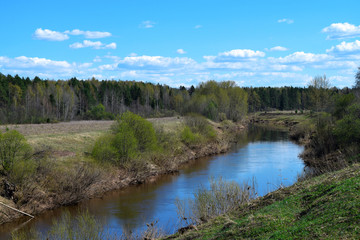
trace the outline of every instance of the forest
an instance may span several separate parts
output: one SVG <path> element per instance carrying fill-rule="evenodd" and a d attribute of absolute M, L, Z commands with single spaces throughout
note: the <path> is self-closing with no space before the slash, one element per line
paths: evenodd
<path fill-rule="evenodd" d="M 176 114 L 184 115 L 191 112 L 197 112 L 212 120 L 219 121 L 226 119 L 237 121 L 244 117 L 247 112 L 277 110 L 299 110 L 310 109 L 314 106 L 313 102 L 313 86 L 303 87 L 250 87 L 240 88 L 232 81 L 217 82 L 211 81 L 187 88 L 183 86 L 176 88 L 158 84 L 130 81 L 98 80 L 94 78 L 87 80 L 79 80 L 75 77 L 68 80 L 46 80 L 36 77 L 32 79 L 8 75 L 0 74 L 0 124 L 15 123 L 38 123 L 92 119 L 96 120 L 105 119 L 113 119 L 118 115 L 127 111 L 131 111 L 144 117 L 155 117 L 172 116 Z M 347 88 L 339 89 L 334 87 L 327 90 L 331 96 L 350 93 L 352 89 Z"/>

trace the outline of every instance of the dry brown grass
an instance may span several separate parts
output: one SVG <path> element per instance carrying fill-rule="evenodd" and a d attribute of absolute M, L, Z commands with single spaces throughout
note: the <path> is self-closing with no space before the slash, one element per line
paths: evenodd
<path fill-rule="evenodd" d="M 37 151 L 46 150 L 50 150 L 53 154 L 55 158 L 63 158 L 72 157 L 76 155 L 81 155 L 85 152 L 90 152 L 93 145 L 98 137 L 109 130 L 114 121 L 74 121 L 70 122 L 65 122 L 49 124 L 31 124 L 9 125 L 4 125 L 0 126 L 0 131 L 5 131 L 6 129 L 18 131 L 25 136 L 31 146 Z M 178 127 L 181 127 L 181 123 L 183 122 L 183 118 L 179 117 L 171 117 L 167 118 L 152 118 L 147 120 L 153 123 L 155 127 L 162 127 L 166 131 L 172 132 L 172 131 L 176 132 Z"/>

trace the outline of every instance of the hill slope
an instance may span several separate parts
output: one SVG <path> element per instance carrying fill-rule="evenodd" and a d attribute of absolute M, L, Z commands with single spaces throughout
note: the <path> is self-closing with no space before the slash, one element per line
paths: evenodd
<path fill-rule="evenodd" d="M 229 214 L 228 216 L 221 216 L 197 227 L 181 235 L 178 233 L 166 239 L 329 239 L 355 239 L 360 237 L 360 165 L 357 164 L 337 172 L 328 173 L 321 176 L 297 183 L 291 187 L 280 189 L 254 201 Z"/>

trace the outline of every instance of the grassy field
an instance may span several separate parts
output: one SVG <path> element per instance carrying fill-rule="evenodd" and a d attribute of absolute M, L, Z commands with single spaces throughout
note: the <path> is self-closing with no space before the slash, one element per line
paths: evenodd
<path fill-rule="evenodd" d="M 272 111 L 270 112 L 257 112 L 249 116 L 250 119 L 258 119 L 264 121 L 265 121 L 269 124 L 273 124 L 274 125 L 284 123 L 297 123 L 306 122 L 310 120 L 312 118 L 309 111 L 305 111 L 301 114 L 300 112 L 296 113 L 293 111 Z"/>
<path fill-rule="evenodd" d="M 69 157 L 82 154 L 85 152 L 90 152 L 97 138 L 104 133 L 109 130 L 114 121 L 73 121 L 71 122 L 65 122 L 49 124 L 31 124 L 9 125 L 4 125 L 0 126 L 0 131 L 5 131 L 6 129 L 18 131 L 25 136 L 28 142 L 33 148 L 35 151 L 50 150 L 55 157 Z M 183 120 L 182 118 L 174 117 L 167 118 L 153 118 L 148 120 L 152 122 L 155 127 L 161 127 L 166 131 L 176 131 L 180 127 Z"/>
<path fill-rule="evenodd" d="M 166 239 L 359 239 L 360 235 L 360 165 L 358 164 L 336 172 L 330 173 L 298 183 L 288 188 L 280 189 L 250 203 L 227 215 L 216 218 L 205 224 L 198 226 L 196 230 L 191 230 L 182 235 L 177 234 Z"/>

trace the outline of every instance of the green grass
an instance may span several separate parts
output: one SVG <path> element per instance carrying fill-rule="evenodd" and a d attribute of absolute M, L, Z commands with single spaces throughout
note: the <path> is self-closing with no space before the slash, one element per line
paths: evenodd
<path fill-rule="evenodd" d="M 182 235 L 177 234 L 168 238 L 183 239 L 359 239 L 360 235 L 360 165 L 353 165 L 353 166 L 334 173 L 330 173 L 298 183 L 288 188 L 281 189 L 240 208 L 226 216 L 222 216 L 212 220 L 208 223 L 198 226 L 198 231 L 192 230 Z"/>

